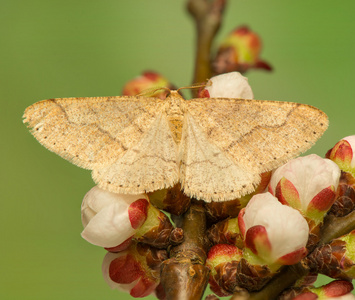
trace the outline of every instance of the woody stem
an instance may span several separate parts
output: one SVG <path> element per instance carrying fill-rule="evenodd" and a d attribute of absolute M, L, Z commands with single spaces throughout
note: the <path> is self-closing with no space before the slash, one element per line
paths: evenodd
<path fill-rule="evenodd" d="M 211 49 L 213 40 L 220 27 L 224 8 L 226 4 L 226 0 L 214 0 L 210 1 L 206 0 L 187 0 L 187 9 L 194 19 L 196 28 L 196 41 L 197 39 L 196 47 L 195 66 L 193 83 L 197 83 L 206 81 L 206 79 L 210 78 L 212 74 L 210 61 L 211 59 Z"/>
<path fill-rule="evenodd" d="M 208 243 L 206 239 L 206 219 L 203 204 L 197 203 L 192 203 L 188 211 L 176 220 L 177 226 L 184 230 L 184 242 L 170 250 L 170 258 L 164 262 L 161 271 L 161 282 L 164 288 L 166 294 L 167 300 L 200 300 L 208 283 L 209 270 L 205 265 L 206 255 L 208 248 Z"/>

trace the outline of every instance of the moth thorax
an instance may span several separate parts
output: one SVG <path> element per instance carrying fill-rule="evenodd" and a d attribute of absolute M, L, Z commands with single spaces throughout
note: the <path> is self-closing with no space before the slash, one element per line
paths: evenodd
<path fill-rule="evenodd" d="M 183 120 L 182 116 L 170 116 L 169 118 L 168 116 L 169 125 L 171 132 L 172 132 L 175 143 L 178 144 L 180 143 L 182 130 Z"/>
<path fill-rule="evenodd" d="M 167 110 L 167 118 L 169 122 L 170 129 L 173 134 L 174 139 L 177 144 L 180 143 L 181 137 L 182 129 L 184 114 L 184 104 L 185 100 L 175 91 L 171 91 L 171 93 L 167 99 L 168 103 Z"/>

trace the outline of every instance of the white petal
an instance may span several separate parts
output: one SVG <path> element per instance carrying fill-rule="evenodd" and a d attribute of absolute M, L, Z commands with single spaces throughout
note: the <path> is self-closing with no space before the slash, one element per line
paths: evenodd
<path fill-rule="evenodd" d="M 222 97 L 229 98 L 236 98 L 253 99 L 254 97 L 252 90 L 248 82 L 248 79 L 240 74 L 239 72 L 230 72 L 232 73 L 227 73 L 216 76 L 211 78 L 209 82 L 212 85 L 207 85 L 206 89 L 207 89 L 209 93 L 211 98 L 219 98 L 217 97 L 224 98 Z"/>
<path fill-rule="evenodd" d="M 128 210 L 129 205 L 123 202 L 117 202 L 112 204 L 105 207 L 93 217 L 87 225 L 82 232 L 82 237 L 92 244 L 103 247 L 114 247 L 122 243 L 136 232 L 132 227 L 129 219 Z"/>
<path fill-rule="evenodd" d="M 82 206 L 82 210 L 89 206 L 93 211 L 98 212 L 104 207 L 118 201 L 123 201 L 129 205 L 135 201 L 144 198 L 148 200 L 147 194 L 129 195 L 131 194 L 121 194 L 113 193 L 95 186 L 85 195 L 83 201 Z"/>

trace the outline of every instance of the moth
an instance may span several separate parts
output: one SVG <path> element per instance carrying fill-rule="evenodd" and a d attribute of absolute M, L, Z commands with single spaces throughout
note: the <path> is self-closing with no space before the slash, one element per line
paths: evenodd
<path fill-rule="evenodd" d="M 209 202 L 231 200 L 252 192 L 260 181 L 260 173 L 274 169 L 294 157 L 307 150 L 324 132 L 328 125 L 328 118 L 322 111 L 309 105 L 287 102 L 222 98 L 201 98 L 186 100 L 173 89 L 165 100 L 153 97 L 131 96 L 50 99 L 35 103 L 26 109 L 23 117 L 35 138 L 48 149 L 80 167 L 91 170 L 93 179 L 101 188 L 117 193 L 137 194 L 171 187 L 180 182 L 183 191 L 186 195 Z"/>

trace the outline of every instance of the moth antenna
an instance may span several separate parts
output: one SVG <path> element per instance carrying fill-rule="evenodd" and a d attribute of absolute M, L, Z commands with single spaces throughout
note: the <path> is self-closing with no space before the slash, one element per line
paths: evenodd
<path fill-rule="evenodd" d="M 201 88 L 205 87 L 209 85 L 210 84 L 207 82 L 202 83 L 194 83 L 193 85 L 189 86 L 181 87 L 178 89 L 177 90 L 178 92 L 183 89 L 194 89 Z"/>
<path fill-rule="evenodd" d="M 157 87 L 151 88 L 144 90 L 136 95 L 137 96 L 152 96 L 159 91 L 164 90 L 168 91 L 168 95 L 169 93 L 170 95 L 171 89 L 166 87 L 161 86 L 163 87 Z"/>

